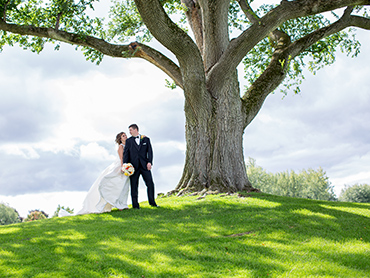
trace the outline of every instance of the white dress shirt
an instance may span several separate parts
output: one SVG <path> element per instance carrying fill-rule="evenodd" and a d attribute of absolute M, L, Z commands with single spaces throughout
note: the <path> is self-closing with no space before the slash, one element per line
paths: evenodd
<path fill-rule="evenodd" d="M 138 137 L 135 138 L 135 142 L 137 143 L 138 146 L 140 143 L 140 135 L 139 133 Z"/>

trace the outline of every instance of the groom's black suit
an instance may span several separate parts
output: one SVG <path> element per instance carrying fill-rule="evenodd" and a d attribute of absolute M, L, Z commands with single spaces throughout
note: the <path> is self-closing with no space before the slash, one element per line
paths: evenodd
<path fill-rule="evenodd" d="M 132 204 L 133 208 L 139 208 L 138 197 L 138 189 L 139 179 L 140 173 L 147 187 L 147 192 L 149 204 L 152 206 L 157 206 L 155 201 L 154 194 L 154 185 L 152 177 L 151 171 L 147 169 L 147 164 L 150 163 L 152 164 L 153 156 L 152 146 L 148 137 L 140 138 L 140 144 L 138 145 L 135 141 L 135 137 L 131 137 L 126 140 L 126 144 L 124 149 L 123 158 L 123 163 L 131 163 L 135 169 L 134 174 L 130 176 L 131 188 L 131 192 Z"/>

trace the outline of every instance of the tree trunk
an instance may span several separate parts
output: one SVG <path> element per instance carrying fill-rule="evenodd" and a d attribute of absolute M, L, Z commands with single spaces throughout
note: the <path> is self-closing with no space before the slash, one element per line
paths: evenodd
<path fill-rule="evenodd" d="M 187 192 L 198 192 L 203 190 L 225 192 L 233 192 L 245 190 L 252 191 L 253 189 L 247 177 L 243 154 L 242 137 L 245 125 L 240 96 L 236 70 L 229 78 L 225 78 L 221 88 L 212 88 L 212 84 L 208 84 L 208 94 L 211 106 L 205 113 L 198 115 L 194 113 L 192 100 L 185 99 L 186 130 L 186 158 L 182 177 L 175 191 L 180 195 Z"/>

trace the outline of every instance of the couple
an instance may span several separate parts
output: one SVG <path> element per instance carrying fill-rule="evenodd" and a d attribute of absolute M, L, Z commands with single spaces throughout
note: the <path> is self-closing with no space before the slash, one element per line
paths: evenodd
<path fill-rule="evenodd" d="M 83 208 L 75 214 L 71 214 L 62 209 L 59 212 L 59 216 L 65 216 L 96 213 L 110 212 L 114 206 L 120 210 L 128 209 L 127 200 L 130 186 L 131 190 L 132 207 L 136 209 L 140 208 L 138 201 L 138 186 L 140 174 L 142 176 L 147 187 L 148 201 L 151 206 L 157 207 L 154 196 L 154 185 L 151 172 L 153 156 L 152 148 L 149 137 L 139 134 L 139 127 L 135 124 L 129 125 L 129 132 L 133 136 L 127 139 L 126 133 L 122 132 L 116 135 L 116 142 L 118 145 L 118 156 L 117 160 L 104 170 L 91 187 L 83 203 Z M 121 170 L 124 163 L 131 163 L 136 171 L 129 177 L 124 175 Z"/>

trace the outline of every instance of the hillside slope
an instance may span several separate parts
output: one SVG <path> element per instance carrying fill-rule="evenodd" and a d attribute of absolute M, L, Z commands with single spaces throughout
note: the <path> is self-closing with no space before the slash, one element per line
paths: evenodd
<path fill-rule="evenodd" d="M 255 193 L 245 197 L 218 195 L 210 195 L 203 199 L 192 197 L 170 197 L 157 199 L 160 208 L 150 208 L 146 202 L 141 204 L 142 210 L 111 211 L 111 213 L 87 215 L 49 219 L 0 227 L 0 277 L 202 277 L 370 277 L 370 204 L 347 203 L 320 201 L 284 197 Z"/>

